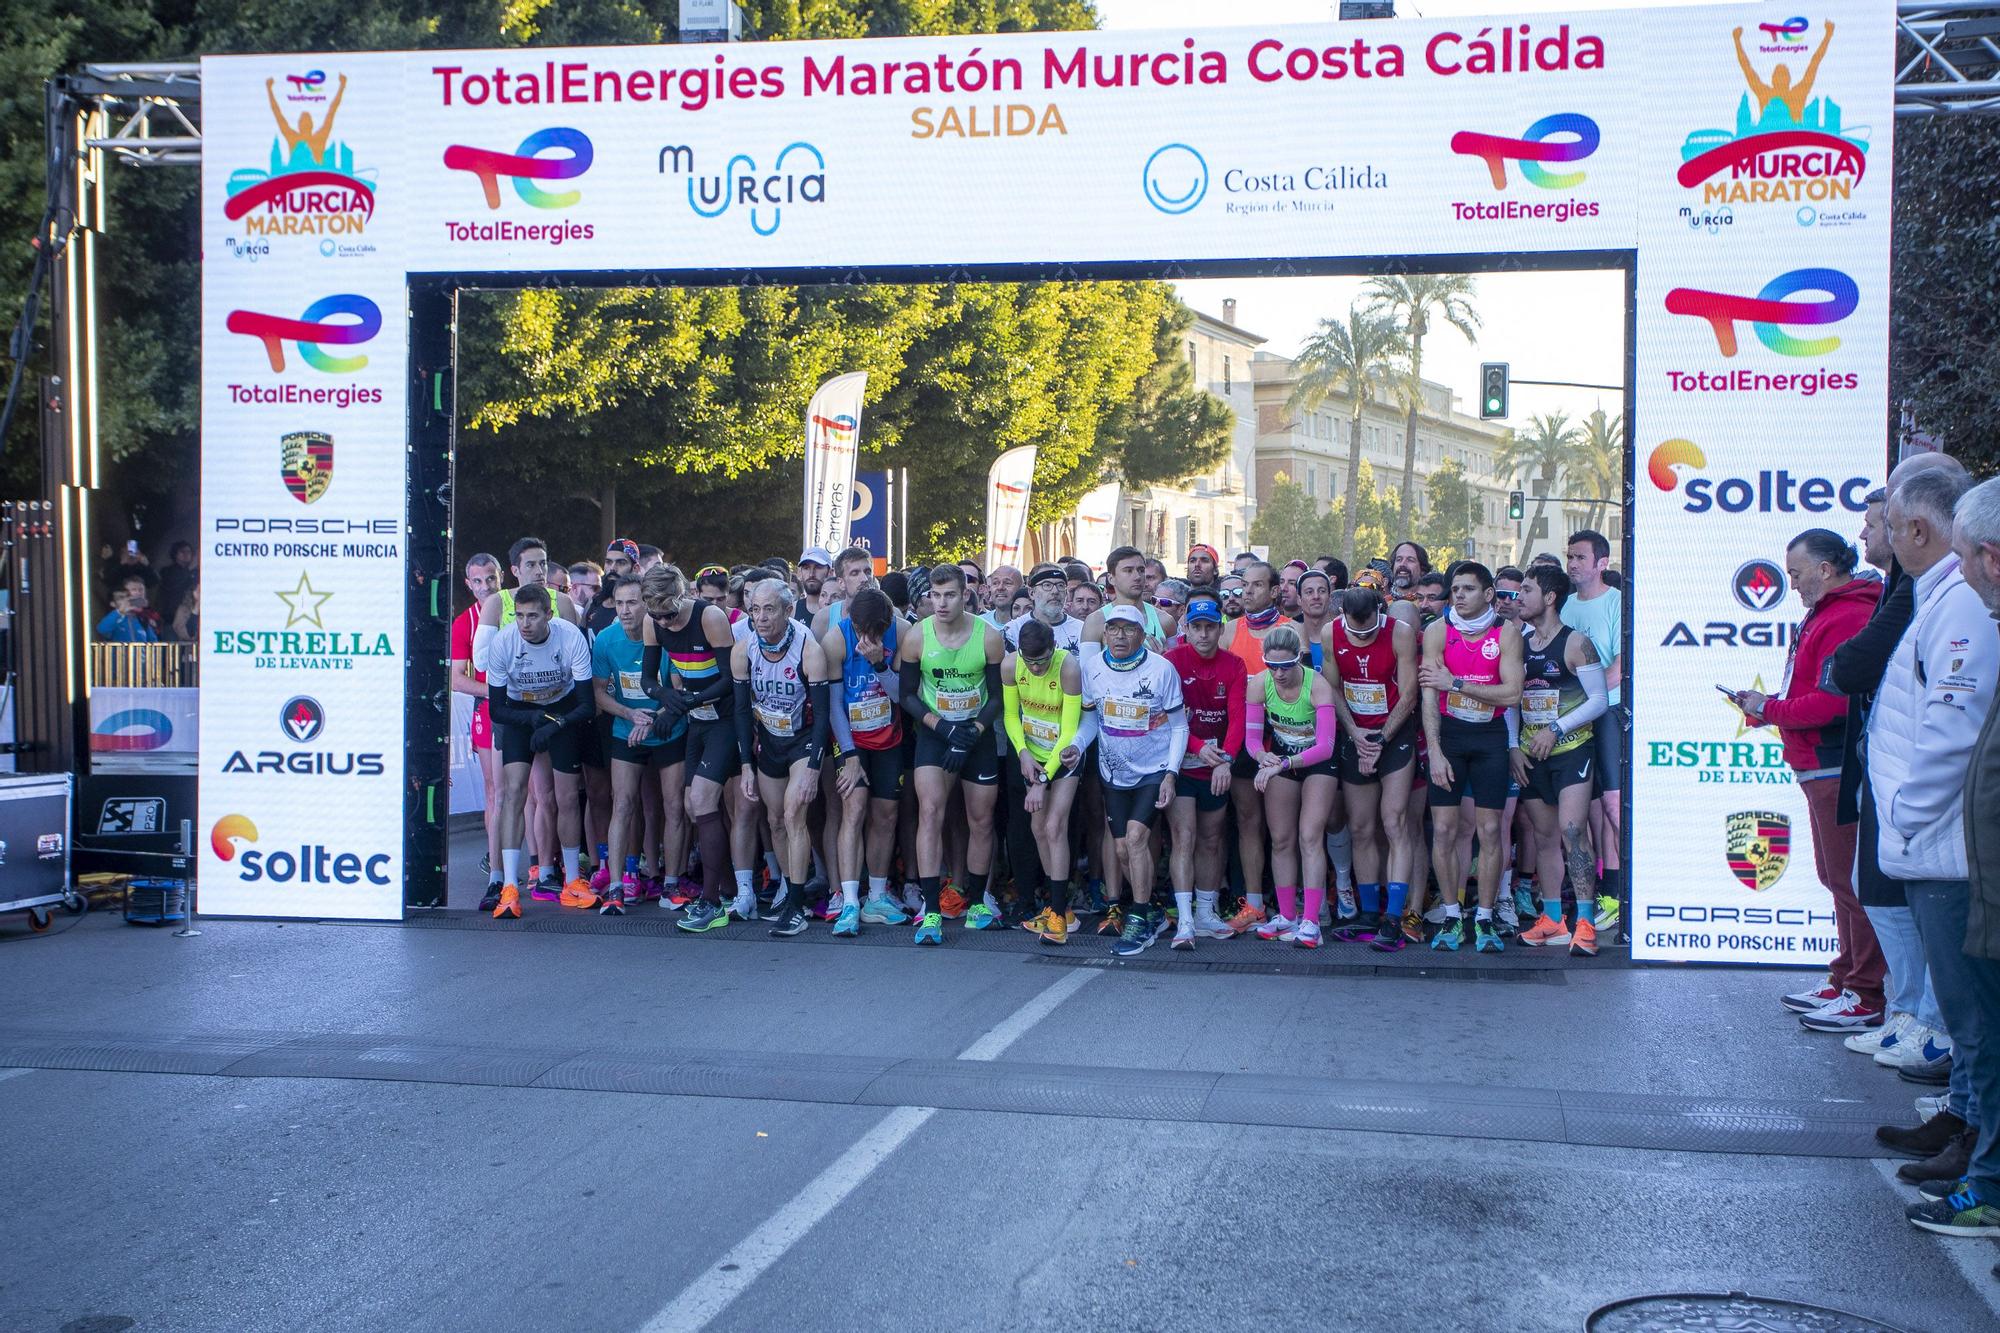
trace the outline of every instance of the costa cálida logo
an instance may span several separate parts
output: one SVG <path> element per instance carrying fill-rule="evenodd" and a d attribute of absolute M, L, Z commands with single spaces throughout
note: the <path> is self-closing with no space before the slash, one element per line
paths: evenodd
<path fill-rule="evenodd" d="M 1732 873 L 1748 890 L 1761 891 L 1772 887 L 1784 874 L 1789 864 L 1791 835 L 1790 818 L 1784 814 L 1770 811 L 1744 811 L 1725 816 L 1725 859 Z"/>
<path fill-rule="evenodd" d="M 359 236 L 374 216 L 376 192 L 373 172 L 357 170 L 351 146 L 333 138 L 335 122 L 347 89 L 348 78 L 341 74 L 329 95 L 325 71 L 313 70 L 286 77 L 282 90 L 277 79 L 266 79 L 267 100 L 277 127 L 265 166 L 239 168 L 229 176 L 224 212 L 229 221 L 242 223 L 245 238 Z M 254 246 L 232 247 L 230 252 L 254 257 L 259 253 Z"/>
<path fill-rule="evenodd" d="M 1766 25 L 1757 54 L 1775 53 L 1779 58 L 1764 72 L 1745 45 L 1743 27 L 1733 32 L 1735 58 L 1748 86 L 1738 102 L 1734 129 L 1697 129 L 1685 139 L 1677 181 L 1683 188 L 1700 191 L 1703 205 L 1818 204 L 1846 201 L 1866 171 L 1867 127 L 1844 127 L 1841 107 L 1828 94 L 1814 95 L 1823 61 L 1835 37 L 1834 23 L 1826 21 L 1813 52 L 1797 70 L 1792 57 L 1806 50 L 1807 23 L 1795 17 L 1780 25 Z"/>

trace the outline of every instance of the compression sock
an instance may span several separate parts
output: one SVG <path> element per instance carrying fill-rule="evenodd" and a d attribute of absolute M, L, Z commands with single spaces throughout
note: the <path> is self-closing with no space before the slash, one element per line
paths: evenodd
<path fill-rule="evenodd" d="M 1046 881 L 1046 906 L 1059 916 L 1066 918 L 1069 912 L 1071 889 L 1071 882 L 1068 878 L 1051 880 Z"/>
<path fill-rule="evenodd" d="M 886 876 L 870 876 L 868 880 L 868 896 L 871 901 L 880 901 L 887 898 L 888 891 L 887 887 L 888 881 Z"/>
<path fill-rule="evenodd" d="M 1177 909 L 1179 922 L 1185 927 L 1191 929 L 1194 919 L 1194 895 L 1192 891 L 1186 892 L 1176 891 L 1174 895 Z"/>
<path fill-rule="evenodd" d="M 1326 840 L 1328 853 L 1334 870 L 1335 885 L 1339 889 L 1353 886 L 1352 840 L 1351 831 L 1344 826 L 1338 833 L 1328 835 Z"/>
<path fill-rule="evenodd" d="M 783 873 L 779 859 L 775 853 L 766 851 L 763 857 L 767 873 L 767 882 L 776 883 L 783 879 Z"/>
<path fill-rule="evenodd" d="M 1407 903 L 1409 887 L 1406 883 L 1391 881 L 1386 886 L 1386 898 L 1385 915 L 1391 918 L 1399 919 L 1403 916 Z"/>
<path fill-rule="evenodd" d="M 719 809 L 695 816 L 696 841 L 701 853 L 703 872 L 703 901 L 713 907 L 720 906 L 722 891 L 729 864 L 728 839 L 724 818 Z M 739 890 L 749 888 L 750 872 L 736 872 L 735 877 Z"/>
<path fill-rule="evenodd" d="M 1298 890 L 1296 886 L 1281 886 L 1276 886 L 1275 891 L 1279 906 L 1279 915 L 1288 920 L 1297 920 L 1298 898 Z"/>
<path fill-rule="evenodd" d="M 562 850 L 562 859 L 566 881 L 572 881 L 581 877 L 581 847 L 565 846 Z"/>
<path fill-rule="evenodd" d="M 750 869 L 732 871 L 737 893 L 754 892 L 754 870 Z M 715 818 L 720 822 L 720 813 L 716 812 Z M 704 857 L 704 862 L 709 858 Z"/>
<path fill-rule="evenodd" d="M 640 867 L 640 858 L 633 854 L 628 854 L 625 858 L 623 870 L 625 874 L 638 875 Z"/>
<path fill-rule="evenodd" d="M 919 883 L 924 905 L 925 915 L 940 913 L 941 877 L 936 875 L 920 876 Z"/>
<path fill-rule="evenodd" d="M 1309 922 L 1317 926 L 1324 907 L 1326 892 L 1324 887 L 1307 887 L 1304 891 L 1304 901 L 1303 914 L 1300 920 L 1302 924 Z"/>
<path fill-rule="evenodd" d="M 501 850 L 501 866 L 504 883 L 519 886 L 520 882 L 518 876 L 521 851 L 517 848 Z"/>
<path fill-rule="evenodd" d="M 599 841 L 595 846 L 596 863 L 601 866 L 608 866 L 609 862 L 608 844 Z"/>
<path fill-rule="evenodd" d="M 1594 924 L 1596 909 L 1596 902 L 1594 897 L 1587 895 L 1578 895 L 1577 904 L 1577 921 L 1582 922 L 1590 922 Z"/>
<path fill-rule="evenodd" d="M 1359 910 L 1365 914 L 1378 913 L 1381 909 L 1381 885 L 1377 883 L 1359 883 L 1357 887 L 1357 899 Z"/>
<path fill-rule="evenodd" d="M 961 893 L 969 907 L 984 904 L 988 872 L 972 872 L 968 870 L 965 875 L 964 886 Z"/>

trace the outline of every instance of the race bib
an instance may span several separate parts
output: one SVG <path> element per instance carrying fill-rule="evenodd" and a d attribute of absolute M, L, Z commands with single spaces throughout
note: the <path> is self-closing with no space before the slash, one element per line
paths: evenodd
<path fill-rule="evenodd" d="M 780 711 L 760 703 L 753 706 L 753 710 L 759 723 L 768 734 L 780 738 L 791 738 L 795 733 L 795 717 L 788 711 Z"/>
<path fill-rule="evenodd" d="M 1495 713 L 1494 705 L 1477 700 L 1458 691 L 1448 691 L 1443 708 L 1446 714 L 1465 722 L 1478 723 L 1491 721 Z"/>
<path fill-rule="evenodd" d="M 641 673 L 636 670 L 619 670 L 618 675 L 619 687 L 622 694 L 632 698 L 645 697 L 641 681 Z"/>
<path fill-rule="evenodd" d="M 719 714 L 715 703 L 705 703 L 689 710 L 686 716 L 691 719 L 705 721 L 714 721 L 719 719 Z"/>
<path fill-rule="evenodd" d="M 951 690 L 940 687 L 935 692 L 935 712 L 947 721 L 966 721 L 974 718 L 984 702 L 982 692 L 975 690 Z"/>
<path fill-rule="evenodd" d="M 1374 716 L 1385 715 L 1388 711 L 1386 683 L 1378 682 L 1343 682 L 1343 693 L 1352 713 Z"/>
<path fill-rule="evenodd" d="M 1025 713 L 1022 718 L 1024 734 L 1028 740 L 1044 750 L 1051 747 L 1060 736 L 1060 727 L 1057 721 Z"/>
<path fill-rule="evenodd" d="M 1144 729 L 1149 725 L 1152 709 L 1148 704 L 1136 700 L 1112 698 L 1107 698 L 1100 704 L 1105 721 L 1119 723 L 1124 730 Z"/>
<path fill-rule="evenodd" d="M 887 694 L 875 693 L 848 704 L 851 731 L 860 732 L 872 732 L 891 726 L 893 709 Z"/>
<path fill-rule="evenodd" d="M 1521 705 L 1523 720 L 1530 725 L 1545 727 L 1554 725 L 1558 717 L 1559 691 L 1552 687 L 1524 688 Z"/>
<path fill-rule="evenodd" d="M 1280 748 L 1292 753 L 1301 753 L 1310 748 L 1316 742 L 1316 726 L 1287 720 L 1272 719 L 1271 726 L 1274 737 L 1280 744 Z"/>
<path fill-rule="evenodd" d="M 562 698 L 568 690 L 555 686 L 547 686 L 539 688 L 523 688 L 518 695 L 523 702 L 533 704 L 541 704 L 553 702 Z"/>

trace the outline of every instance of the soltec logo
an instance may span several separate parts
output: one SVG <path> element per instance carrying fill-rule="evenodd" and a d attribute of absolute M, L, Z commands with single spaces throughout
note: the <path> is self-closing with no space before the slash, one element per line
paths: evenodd
<path fill-rule="evenodd" d="M 1787 332 L 1787 326 L 1817 327 L 1837 323 L 1855 312 L 1860 294 L 1853 278 L 1831 267 L 1792 270 L 1774 278 L 1754 297 L 1683 287 L 1672 289 L 1665 298 L 1665 308 L 1671 313 L 1701 318 L 1711 324 L 1721 355 L 1734 358 L 1738 349 L 1736 322 L 1749 320 L 1758 340 L 1775 353 L 1794 357 L 1825 356 L 1841 346 L 1839 337 L 1799 338 Z M 1790 300 L 1800 294 L 1821 296 L 1819 300 Z"/>
<path fill-rule="evenodd" d="M 1147 201 L 1158 210 L 1169 215 L 1180 215 L 1189 212 L 1201 203 L 1209 184 L 1209 173 L 1205 160 L 1197 150 L 1183 143 L 1170 143 L 1155 150 L 1147 159 L 1142 171 L 1142 186 Z"/>
<path fill-rule="evenodd" d="M 290 699 L 281 707 L 280 720 L 281 729 L 289 740 L 302 744 L 309 743 L 320 735 L 326 725 L 324 707 L 315 698 L 301 695 Z"/>
<path fill-rule="evenodd" d="M 1732 591 L 1739 604 L 1752 612 L 1767 612 L 1774 609 L 1782 602 L 1785 591 L 1785 574 L 1773 561 L 1757 557 L 1739 566 L 1732 578 Z"/>
<path fill-rule="evenodd" d="M 581 201 L 580 189 L 557 193 L 543 190 L 534 182 L 575 180 L 587 172 L 595 155 L 591 140 L 580 131 L 570 128 L 551 127 L 536 131 L 525 138 L 513 153 L 459 145 L 448 146 L 442 158 L 447 169 L 466 171 L 479 178 L 488 208 L 496 211 L 500 206 L 500 177 L 509 177 L 518 196 L 525 202 L 540 209 L 564 209 Z M 566 156 L 543 157 L 552 151 Z"/>
<path fill-rule="evenodd" d="M 369 342 L 382 328 L 382 312 L 372 300 L 357 294 L 334 294 L 313 303 L 296 319 L 245 310 L 232 311 L 226 319 L 226 330 L 262 341 L 272 370 L 281 374 L 286 368 L 283 344 L 287 340 L 296 341 L 301 357 L 314 369 L 327 374 L 354 374 L 369 364 L 367 356 L 337 357 L 326 354 L 321 344 L 355 346 Z M 354 322 L 331 322 L 336 317 L 344 317 Z"/>
<path fill-rule="evenodd" d="M 687 175 L 687 201 L 691 211 L 702 218 L 719 218 L 733 206 L 747 207 L 753 232 L 761 236 L 772 235 L 781 227 L 785 205 L 817 205 L 826 202 L 826 162 L 823 154 L 811 142 L 793 141 L 777 153 L 770 171 L 763 171 L 753 157 L 740 151 L 729 156 L 722 173 L 698 173 L 693 148 L 686 145 L 663 145 L 657 156 L 657 172 L 662 175 Z"/>
<path fill-rule="evenodd" d="M 364 882 L 384 887 L 392 882 L 386 871 L 391 859 L 387 854 L 334 853 L 321 844 L 304 844 L 296 851 L 261 852 L 250 847 L 258 841 L 258 830 L 247 817 L 232 813 L 218 820 L 211 832 L 211 848 L 221 861 L 238 863 L 240 881 L 327 886 L 351 886 Z"/>
<path fill-rule="evenodd" d="M 1553 172 L 1547 166 L 1579 162 L 1594 154 L 1600 142 L 1600 130 L 1595 120 L 1577 113 L 1556 113 L 1537 120 L 1518 138 L 1462 130 L 1453 135 L 1449 145 L 1454 153 L 1481 158 L 1486 164 L 1495 190 L 1508 188 L 1507 162 L 1518 161 L 1523 179 L 1542 189 L 1571 189 L 1584 182 L 1585 171 Z"/>
<path fill-rule="evenodd" d="M 1693 472 L 1683 483 L 1676 467 L 1703 468 L 1707 462 L 1700 448 L 1690 441 L 1674 438 L 1656 447 L 1648 459 L 1647 475 L 1656 488 L 1665 492 L 1682 491 L 1685 512 L 1698 514 L 1718 510 L 1725 513 L 1829 513 L 1838 507 L 1855 514 L 1866 512 L 1866 496 L 1872 485 L 1867 477 L 1850 477 L 1838 482 L 1822 477 L 1797 477 L 1785 469 L 1759 471 L 1754 477 L 1727 477 L 1716 480 Z"/>

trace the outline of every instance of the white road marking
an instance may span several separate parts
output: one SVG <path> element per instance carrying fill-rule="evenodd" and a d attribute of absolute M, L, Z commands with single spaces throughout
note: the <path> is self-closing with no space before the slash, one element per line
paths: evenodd
<path fill-rule="evenodd" d="M 709 1324 L 872 1174 L 892 1154 L 936 1113 L 936 1108 L 901 1107 L 894 1110 L 643 1325 L 639 1333 L 693 1333 Z M 992 1061 L 1101 972 L 1095 969 L 1078 969 L 1055 982 L 966 1048 L 957 1059 Z"/>
<path fill-rule="evenodd" d="M 1993 1271 L 1996 1261 L 2000 1261 L 2000 1246 L 1976 1237 L 1955 1237 L 1924 1233 L 1936 1242 L 1972 1289 L 1994 1314 L 1996 1320 L 2000 1320 L 2000 1278 L 1996 1278 Z M 1900 1181 L 1895 1174 L 1897 1162 L 1879 1158 L 1873 1160 L 1873 1166 L 1900 1201 L 1906 1204 L 1919 1202 L 1923 1197 L 1915 1188 Z"/>
<path fill-rule="evenodd" d="M 36 1072 L 35 1068 L 17 1068 L 0 1069 L 0 1081 L 4 1081 Z"/>

